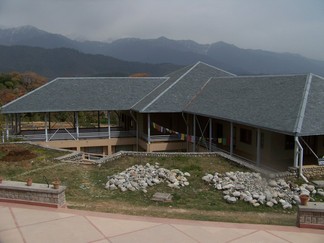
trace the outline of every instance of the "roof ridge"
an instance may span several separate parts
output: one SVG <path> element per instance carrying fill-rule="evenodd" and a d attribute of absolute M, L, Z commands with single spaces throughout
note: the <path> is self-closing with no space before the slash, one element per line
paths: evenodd
<path fill-rule="evenodd" d="M 295 127 L 294 129 L 296 133 L 297 134 L 301 132 L 302 127 L 305 114 L 307 104 L 312 78 L 313 75 L 311 73 L 307 75 L 306 83 L 304 89 L 302 100 L 296 121 Z"/>
<path fill-rule="evenodd" d="M 6 104 L 1 107 L 1 109 L 2 109 L 14 103 L 27 96 L 28 96 L 33 93 L 40 89 L 41 89 L 46 86 L 58 80 L 60 78 L 55 78 L 55 79 L 49 82 L 48 82 L 45 84 L 27 93 L 22 96 L 21 96 Z"/>
<path fill-rule="evenodd" d="M 170 77 L 164 77 L 164 79 L 167 79 L 151 91 L 138 101 L 132 106 L 129 108 L 132 109 L 134 107 L 144 99 L 157 89 L 170 79 Z"/>
<path fill-rule="evenodd" d="M 232 76 L 226 76 L 216 77 L 212 77 L 213 79 L 224 78 L 230 79 L 237 78 L 252 78 L 273 77 L 289 77 L 302 76 L 306 76 L 310 74 L 267 74 L 264 75 L 238 75 L 234 77 Z M 314 76 L 318 76 L 313 74 L 312 74 Z M 320 77 L 319 75 L 318 77 Z"/>
<path fill-rule="evenodd" d="M 185 76 L 196 67 L 199 63 L 199 62 L 197 63 L 191 67 L 188 71 L 183 74 L 174 82 L 167 88 L 156 97 L 148 104 L 140 111 L 143 112 L 150 106 L 154 103 L 163 95 L 171 88 L 177 83 Z"/>
<path fill-rule="evenodd" d="M 183 110 L 186 110 L 190 105 L 199 95 L 204 89 L 210 81 L 212 78 L 212 77 L 208 79 L 205 83 L 200 89 L 191 99 L 185 106 Z"/>
<path fill-rule="evenodd" d="M 166 79 L 169 77 L 58 77 L 55 79 Z"/>
<path fill-rule="evenodd" d="M 208 66 L 219 71 L 221 71 L 234 76 L 238 76 L 237 75 L 232 73 L 220 68 L 214 66 L 201 61 L 198 61 L 197 64 L 203 64 Z"/>
<path fill-rule="evenodd" d="M 324 80 L 324 77 L 321 76 L 316 74 L 310 73 L 311 75 Z"/>

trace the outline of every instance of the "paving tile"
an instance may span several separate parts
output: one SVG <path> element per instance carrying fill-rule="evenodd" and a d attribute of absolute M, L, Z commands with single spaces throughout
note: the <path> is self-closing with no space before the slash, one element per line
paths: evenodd
<path fill-rule="evenodd" d="M 91 212 L 72 210 L 56 210 L 39 207 L 12 206 L 3 203 L 0 207 L 0 243 L 18 243 L 23 242 L 30 243 L 47 242 L 45 243 L 57 242 L 61 243 L 68 242 L 76 243 L 83 242 L 103 243 L 144 242 L 187 242 L 240 242 L 298 242 L 302 243 L 307 242 L 324 242 L 324 230 L 314 230 L 300 229 L 296 227 L 289 227 L 258 225 L 214 223 L 206 222 L 179 220 L 125 216 L 121 217 L 109 214 L 95 214 Z M 17 229 L 13 215 L 15 216 L 17 222 L 20 227 Z"/>
<path fill-rule="evenodd" d="M 263 231 L 257 231 L 257 232 L 244 236 L 232 241 L 229 242 L 234 243 L 249 243 L 253 242 L 264 243 L 285 243 L 289 242 L 289 241 L 282 239 L 267 232 Z"/>
<path fill-rule="evenodd" d="M 12 215 L 9 208 L 3 207 L 1 208 L 0 209 L 0 231 L 8 229 L 11 229 L 16 228 L 16 224 L 15 223 Z"/>
<path fill-rule="evenodd" d="M 156 223 L 141 221 L 127 220 L 119 219 L 115 219 L 98 217 L 94 217 L 88 216 L 87 218 L 106 236 L 114 236 L 131 232 L 156 226 L 160 224 L 161 223 Z"/>
<path fill-rule="evenodd" d="M 166 224 L 162 224 L 164 225 L 159 225 L 154 227 L 130 233 L 129 233 L 114 237 L 110 237 L 109 240 L 113 243 L 126 243 L 133 242 L 150 243 L 154 242 L 155 243 L 164 243 L 168 242 L 177 243 L 197 243 L 197 241 L 193 239 L 171 226 Z"/>
<path fill-rule="evenodd" d="M 278 236 L 291 242 L 298 243 L 312 242 L 313 243 L 323 243 L 324 241 L 324 231 L 321 232 L 321 234 L 307 233 L 302 233 L 296 232 L 290 233 L 292 232 L 278 231 L 268 231 L 271 232 L 273 234 Z"/>
<path fill-rule="evenodd" d="M 110 243 L 110 241 L 106 239 L 97 241 L 90 242 L 93 243 Z"/>
<path fill-rule="evenodd" d="M 70 242 L 77 243 L 94 241 L 99 240 L 105 237 L 97 231 L 84 217 L 80 216 L 76 216 L 74 217 L 64 218 L 32 225 L 21 227 L 21 231 L 27 242 L 34 243 L 44 243 L 42 242 L 51 243 L 58 243 Z"/>
<path fill-rule="evenodd" d="M 1 231 L 0 234 L 0 242 L 3 243 L 24 243 L 22 237 L 17 229 L 10 229 L 12 230 Z"/>
<path fill-rule="evenodd" d="M 12 210 L 16 218 L 18 226 L 22 226 L 44 222 L 52 220 L 57 219 L 65 218 L 73 216 L 73 214 L 64 213 L 52 211 L 46 211 L 30 209 L 20 208 L 12 208 Z"/>
<path fill-rule="evenodd" d="M 184 225 L 180 225 L 174 224 L 173 226 L 200 242 L 208 243 L 209 242 L 226 242 L 237 238 L 251 233 L 255 231 L 256 230 L 250 229 L 238 229 L 234 228 L 212 227 L 202 226 Z"/>

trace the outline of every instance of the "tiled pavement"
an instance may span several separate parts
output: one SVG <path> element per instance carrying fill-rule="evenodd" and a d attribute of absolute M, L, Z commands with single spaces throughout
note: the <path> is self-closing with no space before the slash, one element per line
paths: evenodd
<path fill-rule="evenodd" d="M 75 243 L 82 242 L 94 242 L 98 243 L 111 242 L 115 243 L 130 242 L 152 242 L 156 243 L 175 242 L 250 242 L 295 242 L 308 243 L 315 242 L 324 243 L 324 230 L 304 229 L 293 227 L 226 223 L 169 219 L 112 214 L 73 210 L 69 209 L 59 209 L 4 203 L 0 203 L 0 243 L 18 243 L 22 242 L 33 243 L 49 243 L 53 242 L 57 243 L 71 242 Z"/>

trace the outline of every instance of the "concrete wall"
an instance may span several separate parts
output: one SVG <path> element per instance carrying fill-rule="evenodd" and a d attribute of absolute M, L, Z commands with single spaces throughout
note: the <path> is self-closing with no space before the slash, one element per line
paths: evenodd
<path fill-rule="evenodd" d="M 280 170 L 287 170 L 287 168 L 293 166 L 294 158 L 294 149 L 286 149 L 286 135 L 273 132 L 261 129 L 261 140 L 260 157 L 261 161 L 260 165 Z M 44 142 L 39 142 L 41 145 L 59 148 L 67 148 L 79 151 L 85 151 L 87 147 L 102 147 L 102 154 L 111 154 L 123 148 L 115 146 L 131 146 L 134 152 L 136 149 L 136 137 L 132 138 L 91 139 L 87 140 L 67 140 Z M 233 123 L 233 150 L 234 154 L 256 163 L 257 157 L 257 128 Z M 169 129 L 187 134 L 187 128 L 186 123 L 181 113 L 150 113 L 151 121 Z M 212 142 L 217 147 L 228 152 L 230 151 L 230 122 L 217 119 L 212 119 Z M 149 144 L 143 139 L 139 139 L 139 145 L 139 151 L 146 151 L 150 152 L 155 151 L 193 151 L 193 144 L 185 141 L 174 142 L 152 142 Z M 196 129 L 196 136 L 203 136 L 209 139 L 209 118 L 200 116 L 197 116 Z M 142 114 L 134 113 L 138 120 L 139 134 L 139 138 L 143 134 L 147 134 L 147 114 Z M 130 121 L 133 120 L 128 112 L 120 112 L 124 114 L 123 125 L 127 128 L 136 129 L 135 123 Z M 324 156 L 324 136 L 318 136 L 316 139 L 317 144 L 316 151 L 319 156 Z M 251 144 L 241 141 L 241 128 L 246 129 L 251 131 Z M 183 114 L 189 125 L 189 134 L 194 135 L 193 126 L 193 115 Z M 151 127 L 151 135 L 160 134 Z M 206 151 L 206 149 L 196 146 L 196 151 Z M 218 142 L 218 138 L 222 139 L 221 143 Z M 205 131 L 201 132 L 206 127 Z"/>
<path fill-rule="evenodd" d="M 0 201 L 10 202 L 17 203 L 21 203 L 37 205 L 55 207 L 61 207 L 65 206 L 65 193 L 66 187 L 61 185 L 59 189 L 53 189 L 50 185 L 49 189 L 47 185 L 43 184 L 34 183 L 30 186 L 26 186 L 26 182 L 8 181 L 3 181 L 0 185 Z"/>
<path fill-rule="evenodd" d="M 136 138 L 132 137 L 133 138 L 122 138 L 100 139 L 96 139 L 74 140 L 61 140 L 45 142 L 37 142 L 37 144 L 44 146 L 52 147 L 57 148 L 71 148 L 77 151 L 84 151 L 84 148 L 89 147 L 103 147 L 103 153 L 106 154 L 111 154 L 115 152 L 115 146 L 130 145 L 134 146 L 136 143 Z"/>

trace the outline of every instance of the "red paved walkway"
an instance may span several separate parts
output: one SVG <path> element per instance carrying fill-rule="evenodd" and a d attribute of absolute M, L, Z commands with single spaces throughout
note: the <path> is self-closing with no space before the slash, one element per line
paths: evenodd
<path fill-rule="evenodd" d="M 0 203 L 0 243 L 18 243 L 23 242 L 32 243 L 71 242 L 75 243 L 82 242 L 95 242 L 99 243 L 110 242 L 116 243 L 127 242 L 152 242 L 156 243 L 161 242 L 184 242 L 188 243 L 195 242 L 293 242 L 309 243 L 313 242 L 324 243 L 324 230 L 302 229 L 295 227 L 241 224 L 198 221 L 171 219 L 145 217 L 100 213 L 67 209 L 53 209 L 41 207 L 4 203 Z"/>

